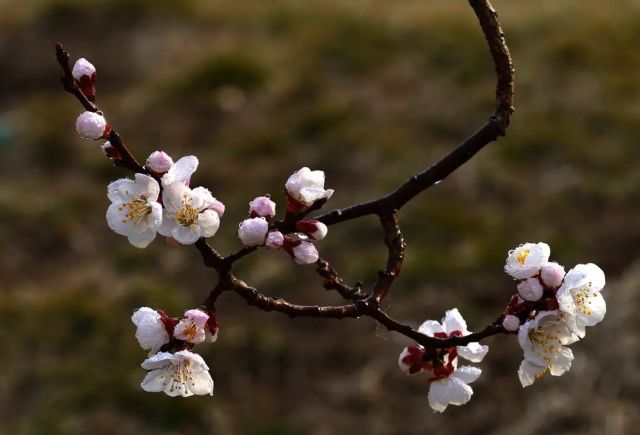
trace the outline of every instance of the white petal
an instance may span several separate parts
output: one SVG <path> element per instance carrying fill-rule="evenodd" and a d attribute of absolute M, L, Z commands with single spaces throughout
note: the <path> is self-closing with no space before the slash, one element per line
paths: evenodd
<path fill-rule="evenodd" d="M 462 316 L 457 308 L 452 309 L 447 311 L 444 318 L 443 317 L 442 322 L 446 332 L 450 334 L 455 331 L 462 331 L 463 333 L 467 332 L 467 326 L 466 322 Z"/>
<path fill-rule="evenodd" d="M 561 349 L 558 357 L 550 367 L 550 371 L 551 375 L 556 376 L 560 376 L 569 370 L 574 357 L 571 349 L 565 347 Z"/>
<path fill-rule="evenodd" d="M 151 229 L 144 232 L 132 232 L 128 237 L 129 242 L 135 247 L 140 248 L 145 248 L 155 239 L 157 232 L 155 229 Z"/>
<path fill-rule="evenodd" d="M 141 384 L 142 390 L 149 392 L 161 392 L 165 389 L 171 378 L 172 370 L 169 366 L 169 368 L 165 368 L 152 370 L 146 374 L 144 379 Z"/>
<path fill-rule="evenodd" d="M 474 382 L 479 377 L 482 372 L 481 369 L 471 366 L 461 366 L 454 371 L 451 376 L 455 377 L 467 384 Z"/>
<path fill-rule="evenodd" d="M 135 176 L 136 196 L 142 195 L 148 200 L 153 202 L 157 201 L 160 192 L 160 188 L 158 182 L 154 178 L 144 174 L 136 173 Z"/>
<path fill-rule="evenodd" d="M 195 187 L 191 192 L 191 203 L 193 207 L 200 211 L 205 209 L 215 202 L 214 198 L 209 190 L 203 187 Z"/>
<path fill-rule="evenodd" d="M 196 395 L 213 395 L 214 385 L 213 379 L 208 371 L 201 371 L 199 372 L 194 372 L 192 375 L 192 380 L 193 381 L 189 382 L 190 390 Z"/>
<path fill-rule="evenodd" d="M 426 320 L 418 329 L 418 331 L 423 334 L 433 337 L 436 333 L 440 333 L 445 332 L 445 330 L 441 323 L 433 320 Z"/>
<path fill-rule="evenodd" d="M 180 182 L 176 182 L 169 185 L 166 185 L 163 192 L 163 205 L 168 214 L 173 215 L 179 210 L 183 208 L 183 201 L 191 197 L 191 190 L 187 186 Z"/>
<path fill-rule="evenodd" d="M 481 362 L 488 352 L 490 347 L 481 344 L 477 342 L 472 342 L 465 346 L 458 346 L 457 349 L 459 356 L 468 360 L 475 363 Z"/>
<path fill-rule="evenodd" d="M 153 370 L 166 367 L 170 367 L 175 359 L 174 354 L 167 352 L 159 352 L 146 359 L 141 365 L 142 368 L 146 370 Z"/>
<path fill-rule="evenodd" d="M 132 227 L 134 223 L 126 218 L 127 208 L 122 204 L 117 202 L 113 202 L 108 208 L 106 214 L 106 218 L 109 228 L 115 232 L 120 235 L 126 236 L 133 232 Z"/>
<path fill-rule="evenodd" d="M 448 377 L 448 378 L 431 383 L 428 399 L 429 399 L 429 404 L 434 411 L 439 412 L 443 412 L 449 404 L 456 405 L 461 405 L 467 403 L 470 399 L 474 391 L 460 379 L 453 377 Z"/>
<path fill-rule="evenodd" d="M 132 194 L 134 187 L 134 181 L 130 179 L 122 178 L 124 179 L 119 179 L 109 184 L 107 188 L 107 195 L 110 201 L 113 202 L 127 203 L 133 198 Z"/>
<path fill-rule="evenodd" d="M 192 244 L 196 242 L 200 237 L 199 228 L 195 225 L 187 227 L 183 226 L 175 226 L 171 231 L 171 236 L 177 241 L 182 244 Z"/>
<path fill-rule="evenodd" d="M 196 170 L 198 166 L 198 159 L 194 156 L 185 156 L 177 161 L 162 178 L 162 183 L 165 187 L 179 181 L 184 184 L 188 184 L 192 175 Z"/>
<path fill-rule="evenodd" d="M 200 229 L 200 235 L 203 237 L 211 237 L 215 235 L 219 228 L 220 224 L 220 220 L 219 216 L 215 211 L 211 210 L 206 210 L 199 214 L 198 221 L 197 223 Z"/>
<path fill-rule="evenodd" d="M 587 315 L 580 313 L 579 317 L 583 318 L 582 323 L 586 326 L 593 326 L 602 321 L 606 313 L 606 303 L 603 297 L 599 291 L 593 291 L 591 295 L 587 301 L 587 305 L 591 312 L 591 314 Z"/>
<path fill-rule="evenodd" d="M 531 386 L 536 380 L 536 379 L 544 373 L 547 367 L 538 366 L 531 363 L 527 360 L 523 360 L 519 368 L 518 373 L 519 379 L 523 387 Z"/>
<path fill-rule="evenodd" d="M 161 224 L 158 228 L 158 232 L 162 235 L 166 237 L 172 237 L 172 230 L 177 227 L 173 216 L 169 215 L 169 214 L 165 209 L 164 212 Z"/>

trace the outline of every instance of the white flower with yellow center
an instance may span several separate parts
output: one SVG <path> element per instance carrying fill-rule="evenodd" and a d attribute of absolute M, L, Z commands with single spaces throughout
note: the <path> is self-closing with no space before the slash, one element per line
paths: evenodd
<path fill-rule="evenodd" d="M 202 237 L 212 237 L 217 231 L 220 224 L 219 214 L 207 208 L 216 202 L 208 189 L 202 187 L 198 187 L 192 190 L 179 180 L 164 188 L 163 194 L 164 216 L 158 232 L 163 235 L 174 239 L 183 244 L 192 244 Z"/>
<path fill-rule="evenodd" d="M 106 213 L 107 224 L 116 233 L 127 237 L 131 244 L 139 248 L 143 248 L 147 246 L 153 241 L 162 222 L 162 207 L 157 201 L 159 194 L 159 185 L 152 177 L 139 173 L 135 175 L 135 180 L 127 179 L 121 179 L 113 182 L 108 186 L 107 193 L 108 197 L 112 203 Z"/>
<path fill-rule="evenodd" d="M 550 247 L 545 243 L 525 243 L 510 251 L 509 251 L 504 269 L 506 273 L 516 279 L 524 279 L 529 278 L 537 274 L 545 263 L 548 261 L 550 254 Z"/>
<path fill-rule="evenodd" d="M 526 321 L 520 328 L 518 334 L 518 341 L 524 352 L 524 359 L 520 366 L 518 373 L 520 381 L 523 387 L 531 385 L 548 371 L 554 376 L 560 376 L 570 369 L 573 358 L 572 350 L 565 346 L 578 341 L 578 337 L 569 330 L 559 311 L 541 311 L 534 319 Z"/>
<path fill-rule="evenodd" d="M 148 392 L 163 392 L 169 396 L 174 397 L 178 396 L 187 397 L 194 395 L 213 395 L 214 383 L 209 373 L 209 368 L 201 356 L 186 350 L 174 353 L 162 352 L 153 355 L 140 365 L 149 372 L 141 383 L 142 389 Z"/>
<path fill-rule="evenodd" d="M 570 331 L 582 338 L 585 336 L 585 326 L 593 326 L 602 321 L 606 313 L 606 302 L 600 293 L 605 285 L 605 274 L 597 265 L 590 263 L 577 265 L 565 275 L 564 280 L 556 295 L 560 310 Z"/>

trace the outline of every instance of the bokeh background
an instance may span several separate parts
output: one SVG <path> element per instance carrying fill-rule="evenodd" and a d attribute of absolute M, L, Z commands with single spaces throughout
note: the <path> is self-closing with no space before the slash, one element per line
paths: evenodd
<path fill-rule="evenodd" d="M 128 174 L 110 165 L 95 143 L 78 138 L 72 126 L 81 107 L 60 88 L 53 44 L 61 40 L 74 57 L 88 57 L 98 68 L 98 103 L 140 160 L 158 148 L 176 157 L 195 153 L 202 163 L 192 183 L 209 187 L 228 207 L 220 231 L 211 242 L 224 254 L 238 248 L 235 230 L 253 197 L 270 192 L 282 207 L 281 191 L 287 176 L 302 165 L 326 170 L 328 186 L 337 190 L 329 205 L 342 206 L 380 196 L 447 152 L 483 122 L 493 109 L 494 78 L 491 61 L 472 11 L 464 0 L 389 0 L 48 1 L 0 0 L 0 259 L 0 432 L 4 434 L 452 434 L 638 434 L 640 387 L 638 308 L 640 304 L 640 153 L 638 149 L 640 105 L 640 1 L 540 0 L 533 2 L 496 0 L 517 69 L 517 110 L 507 137 L 493 144 L 440 185 L 428 190 L 401 212 L 408 248 L 404 270 L 385 306 L 395 316 L 416 325 L 457 305 L 473 329 L 480 329 L 501 312 L 515 285 L 501 270 L 507 250 L 525 241 L 548 241 L 553 258 L 569 268 L 580 262 L 596 262 L 607 272 L 608 317 L 573 348 L 576 357 L 572 370 L 561 378 L 547 378 L 523 391 L 516 376 L 522 353 L 512 336 L 494 337 L 471 403 L 438 416 L 428 409 L 425 379 L 402 375 L 395 361 L 406 339 L 382 330 L 369 320 L 296 320 L 255 310 L 231 293 L 220 300 L 221 333 L 217 343 L 197 349 L 209 361 L 216 384 L 215 396 L 178 399 L 141 392 L 143 351 L 137 347 L 129 317 L 136 307 L 147 304 L 175 315 L 202 302 L 215 282 L 213 272 L 203 268 L 196 249 L 169 246 L 160 238 L 145 250 L 137 250 L 106 228 L 106 183 Z M 238 275 L 268 293 L 300 302 L 337 303 L 340 298 L 323 290 L 312 267 L 297 267 L 281 252 L 262 252 L 239 263 Z M 351 280 L 372 283 L 385 255 L 375 217 L 333 227 L 319 250 Z"/>

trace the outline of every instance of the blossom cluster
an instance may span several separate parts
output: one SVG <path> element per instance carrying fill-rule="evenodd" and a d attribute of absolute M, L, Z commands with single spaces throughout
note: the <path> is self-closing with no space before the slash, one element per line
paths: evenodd
<path fill-rule="evenodd" d="M 185 312 L 183 317 L 178 319 L 167 316 L 163 311 L 142 307 L 133 312 L 132 321 L 136 327 L 136 338 L 142 348 L 149 351 L 149 357 L 140 365 L 148 372 L 141 384 L 144 390 L 150 392 L 163 392 L 170 396 L 179 396 L 186 397 L 194 395 L 200 395 L 213 394 L 214 383 L 209 372 L 209 368 L 201 356 L 190 351 L 196 345 L 206 341 L 213 342 L 217 339 L 218 327 L 214 316 L 200 309 L 192 309 Z"/>
<path fill-rule="evenodd" d="M 579 264 L 566 273 L 561 265 L 549 261 L 550 249 L 546 243 L 525 243 L 508 252 L 504 271 L 517 281 L 517 292 L 511 299 L 501 320 L 501 326 L 505 332 L 517 333 L 518 342 L 523 350 L 524 358 L 518 371 L 518 377 L 523 387 L 531 385 L 547 372 L 554 376 L 560 376 L 569 370 L 574 356 L 569 346 L 585 336 L 587 326 L 594 326 L 602 320 L 606 312 L 606 304 L 601 294 L 605 284 L 604 272 L 594 264 Z M 468 384 L 479 378 L 481 370 L 471 366 L 458 366 L 458 356 L 473 362 L 480 362 L 488 351 L 488 347 L 475 342 L 471 342 L 466 345 L 441 348 L 426 348 L 420 345 L 408 346 L 401 352 L 398 362 L 401 370 L 408 374 L 425 373 L 430 386 L 428 397 L 430 407 L 437 412 L 442 412 L 450 405 L 462 405 L 469 401 L 474 392 Z M 418 331 L 430 337 L 442 339 L 469 336 L 466 323 L 456 308 L 447 311 L 441 323 L 429 319 L 421 325 Z"/>

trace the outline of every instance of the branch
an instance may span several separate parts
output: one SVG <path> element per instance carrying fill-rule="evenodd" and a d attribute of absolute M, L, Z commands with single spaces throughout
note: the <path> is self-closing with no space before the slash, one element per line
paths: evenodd
<path fill-rule="evenodd" d="M 326 213 L 317 218 L 327 225 L 331 225 L 363 216 L 399 209 L 416 196 L 425 190 L 441 181 L 469 160 L 485 146 L 504 134 L 509 124 L 511 115 L 514 91 L 514 69 L 509 51 L 498 18 L 497 14 L 489 2 L 484 0 L 468 0 L 471 6 L 476 14 L 488 44 L 494 63 L 497 77 L 496 96 L 496 109 L 489 119 L 485 124 L 450 153 L 435 164 L 412 177 L 394 191 L 378 199 Z"/>

